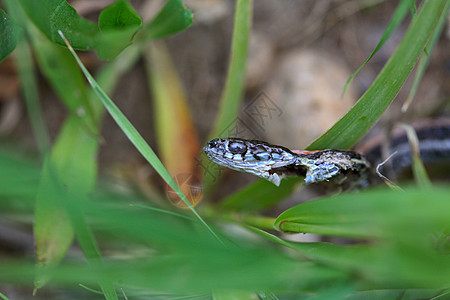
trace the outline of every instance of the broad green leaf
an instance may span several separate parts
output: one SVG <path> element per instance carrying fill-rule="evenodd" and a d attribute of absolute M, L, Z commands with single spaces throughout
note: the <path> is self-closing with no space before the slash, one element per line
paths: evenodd
<path fill-rule="evenodd" d="M 43 0 L 39 1 L 33 0 L 18 0 L 27 14 L 33 22 L 52 42 L 64 45 L 58 34 L 58 30 L 61 30 L 66 36 L 75 49 L 85 50 L 95 48 L 96 46 L 98 35 L 98 29 L 97 25 L 79 16 L 75 9 L 64 0 Z"/>
<path fill-rule="evenodd" d="M 410 189 L 403 192 L 388 190 L 376 190 L 316 200 L 298 205 L 282 213 L 275 222 L 275 227 L 279 230 L 291 232 L 306 232 L 360 238 L 364 239 L 363 245 L 345 246 L 317 243 L 294 243 L 272 236 L 267 236 L 270 240 L 280 243 L 297 251 L 308 258 L 328 266 L 360 274 L 375 286 L 392 287 L 400 286 L 438 288 L 450 277 L 450 261 L 440 245 L 440 239 L 444 243 L 450 227 L 448 213 L 450 206 L 448 199 L 449 188 L 438 188 L 436 189 Z M 443 238 L 431 238 L 439 233 L 443 233 Z"/>
<path fill-rule="evenodd" d="M 98 55 L 101 59 L 106 61 L 110 61 L 114 59 L 126 48 L 132 44 L 132 40 L 133 36 L 139 28 L 139 26 L 130 27 L 124 29 L 118 30 L 112 30 L 104 31 L 99 38 L 99 42 L 96 50 Z"/>
<path fill-rule="evenodd" d="M 402 287 L 400 286 L 438 288 L 442 278 L 449 274 L 447 269 L 450 262 L 436 247 L 431 237 L 435 229 L 427 226 L 421 229 L 419 225 L 412 229 L 414 233 L 409 233 L 405 230 L 409 220 L 401 219 L 389 224 L 394 226 L 386 230 L 386 238 L 380 237 L 375 240 L 366 240 L 362 244 L 344 245 L 338 245 L 330 243 L 315 242 L 311 243 L 304 243 L 288 241 L 261 230 L 253 229 L 254 232 L 272 241 L 293 249 L 307 259 L 328 267 L 340 270 L 349 274 L 358 274 L 360 279 L 364 278 L 366 288 L 383 287 Z M 431 223 L 433 222 L 433 216 L 429 215 L 425 220 Z M 398 225 L 403 226 L 401 231 L 396 230 Z M 425 238 L 416 238 L 418 234 L 423 235 Z M 392 237 L 391 228 L 396 232 Z M 437 272 L 439 270 L 444 271 L 443 273 Z M 401 214 L 401 218 L 406 216 Z M 420 214 L 419 210 L 415 213 Z"/>
<path fill-rule="evenodd" d="M 19 28 L 1 8 L 0 11 L 0 42 L 1 40 L 0 47 L 0 62 L 8 56 L 16 47 L 18 42 L 20 30 Z"/>
<path fill-rule="evenodd" d="M 217 239 L 219 239 L 217 236 L 201 217 L 195 210 L 170 174 L 150 147 L 131 123 L 123 114 L 107 95 L 90 74 L 84 66 L 67 40 L 65 40 L 67 46 L 76 60 L 91 86 L 94 91 L 112 117 L 128 138 L 138 150 L 164 180 L 176 193 L 180 197 L 209 232 Z M 64 40 L 64 36 L 61 32 L 61 36 Z"/>
<path fill-rule="evenodd" d="M 172 35 L 181 31 L 189 27 L 193 22 L 192 12 L 184 7 L 182 0 L 168 0 L 164 6 L 154 19 L 151 22 L 144 26 L 139 35 L 138 39 L 142 39 L 151 40 L 163 38 Z"/>
<path fill-rule="evenodd" d="M 347 149 L 354 145 L 373 125 L 392 102 L 409 75 L 428 42 L 444 9 L 447 2 L 446 0 L 434 0 L 432 1 L 425 1 L 414 19 L 400 44 L 373 83 L 348 113 L 347 113 L 324 134 L 307 147 L 310 150 L 316 150 L 330 148 Z"/>
<path fill-rule="evenodd" d="M 119 30 L 142 25 L 142 20 L 132 7 L 127 0 L 117 0 L 117 1 L 103 9 L 100 14 L 98 24 L 100 30 L 102 31 Z"/>
<path fill-rule="evenodd" d="M 199 190 L 200 183 L 199 174 L 199 167 L 196 159 L 200 151 L 200 146 L 185 93 L 169 55 L 167 48 L 162 44 L 153 43 L 148 46 L 146 66 L 149 74 L 149 82 L 153 96 L 155 125 L 159 151 L 162 161 L 171 175 L 181 183 L 180 188 L 187 197 L 190 203 L 194 206 L 201 200 L 202 194 Z M 183 208 L 187 208 L 183 201 L 177 197 L 170 197 L 171 201 L 176 205 Z"/>
<path fill-rule="evenodd" d="M 84 80 L 80 71 L 67 49 L 58 46 L 52 43 L 30 24 L 28 28 L 32 33 L 32 39 L 39 63 L 44 74 L 72 113 L 64 124 L 56 143 L 53 147 L 49 158 L 45 162 L 39 191 L 36 198 L 35 223 L 36 258 L 42 268 L 36 279 L 36 289 L 41 288 L 47 281 L 45 274 L 48 265 L 57 264 L 65 254 L 73 241 L 74 234 L 71 222 L 59 200 L 60 195 L 55 189 L 56 179 L 67 187 L 68 193 L 75 191 L 82 191 L 87 194 L 92 190 L 96 180 L 96 154 L 98 147 L 96 120 L 92 109 L 88 101 Z M 48 173 L 50 168 L 57 174 L 52 181 Z M 76 116 L 76 110 L 86 112 L 80 116 Z"/>
<path fill-rule="evenodd" d="M 99 28 L 102 33 L 97 49 L 98 56 L 105 60 L 112 60 L 124 49 L 132 43 L 132 39 L 137 30 L 141 27 L 142 21 L 140 17 L 135 11 L 128 1 L 124 0 L 119 0 L 103 9 L 100 15 L 98 24 Z"/>
<path fill-rule="evenodd" d="M 431 190 L 416 190 L 398 191 L 379 189 L 357 193 L 347 194 L 315 200 L 300 204 L 285 211 L 278 217 L 274 225 L 276 229 L 285 232 L 304 232 L 360 238 L 390 238 L 400 230 L 404 230 L 404 226 L 409 226 L 410 230 L 406 237 L 415 237 L 418 232 L 432 228 L 436 230 L 450 230 L 450 223 L 447 213 L 450 209 L 450 203 L 446 200 L 448 196 L 448 190 L 440 188 Z"/>
<path fill-rule="evenodd" d="M 49 157 L 44 164 L 39 190 L 36 199 L 34 232 L 36 247 L 36 258 L 41 270 L 42 274 L 38 274 L 35 285 L 39 289 L 48 281 L 44 274 L 47 267 L 59 263 L 72 243 L 74 234 L 71 222 L 62 205 L 60 189 L 57 185 L 65 186 L 65 193 L 77 193 L 86 194 L 91 191 L 96 181 L 97 167 L 95 155 L 98 147 L 97 137 L 86 131 L 85 121 L 81 118 L 76 116 L 70 116 L 66 121 Z M 53 176 L 48 172 L 55 172 Z"/>
<path fill-rule="evenodd" d="M 353 79 L 359 72 L 370 60 L 378 51 L 384 44 L 403 20 L 407 13 L 409 9 L 414 6 L 415 0 L 402 0 L 397 7 L 390 21 L 382 35 L 378 43 L 375 48 L 369 56 L 363 63 L 349 78 L 346 83 L 342 94 L 344 95 L 350 83 Z"/>

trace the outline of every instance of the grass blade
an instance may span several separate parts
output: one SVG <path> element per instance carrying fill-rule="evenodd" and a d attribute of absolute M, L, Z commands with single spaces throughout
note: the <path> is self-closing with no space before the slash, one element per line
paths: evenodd
<path fill-rule="evenodd" d="M 412 22 L 405 36 L 392 56 L 378 76 L 370 87 L 346 115 L 345 115 L 325 133 L 306 148 L 310 150 L 332 148 L 347 149 L 354 145 L 373 125 L 392 102 L 409 75 L 420 56 L 434 30 L 447 2 L 446 0 L 435 0 L 431 1 L 425 1 L 422 7 Z"/>
<path fill-rule="evenodd" d="M 66 39 L 61 31 L 59 31 L 61 37 L 66 43 L 66 45 L 76 60 L 91 86 L 109 113 L 128 138 L 144 157 L 153 167 L 158 173 L 186 204 L 207 230 L 219 241 L 219 238 L 200 216 L 189 202 L 176 183 L 154 152 L 127 118 L 123 114 L 107 95 L 90 74 L 84 66 L 75 52 Z"/>
<path fill-rule="evenodd" d="M 238 0 L 236 4 L 232 43 L 230 59 L 230 63 L 228 71 L 226 84 L 223 92 L 219 110 L 214 129 L 209 137 L 213 138 L 219 137 L 220 133 L 237 117 L 241 101 L 245 79 L 245 69 L 248 51 L 249 37 L 251 28 L 252 8 L 252 0 Z"/>
<path fill-rule="evenodd" d="M 396 9 L 388 25 L 382 35 L 378 43 L 373 51 L 369 56 L 357 70 L 350 76 L 345 85 L 342 93 L 342 97 L 346 92 L 348 86 L 353 79 L 359 72 L 370 60 L 378 51 L 384 44 L 386 42 L 393 32 L 400 24 L 406 15 L 406 14 L 411 7 L 411 5 L 414 5 L 415 0 L 402 0 Z"/>
<path fill-rule="evenodd" d="M 4 294 L 0 292 L 0 298 L 3 300 L 9 300 L 9 298 L 4 295 Z"/>

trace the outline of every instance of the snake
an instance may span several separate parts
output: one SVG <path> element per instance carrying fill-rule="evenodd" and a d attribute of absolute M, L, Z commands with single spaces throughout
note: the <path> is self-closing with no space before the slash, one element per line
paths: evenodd
<path fill-rule="evenodd" d="M 285 147 L 277 145 L 273 145 L 263 141 L 253 140 L 249 140 L 238 138 L 217 138 L 208 142 L 203 150 L 212 161 L 220 165 L 234 170 L 252 174 L 264 179 L 278 186 L 283 178 L 295 176 L 304 177 L 305 184 L 317 183 L 326 181 L 330 181 L 342 185 L 348 184 L 352 186 L 356 184 L 361 186 L 368 185 L 367 176 L 370 164 L 362 154 L 352 151 L 332 149 L 312 151 L 307 151 L 291 150 Z"/>
<path fill-rule="evenodd" d="M 360 147 L 357 151 L 333 149 L 311 151 L 291 150 L 283 146 L 275 145 L 263 141 L 238 138 L 215 138 L 208 142 L 203 149 L 206 155 L 216 164 L 238 171 L 255 175 L 279 186 L 283 178 L 295 176 L 304 178 L 304 184 L 316 183 L 334 185 L 344 190 L 359 189 L 381 182 L 380 178 L 375 174 L 374 170 L 382 161 L 382 143 L 378 142 L 373 145 L 366 143 L 370 147 Z M 436 166 L 446 168 L 450 165 L 450 119 L 443 119 L 436 121 L 429 121 L 414 127 L 419 140 L 420 154 L 423 162 L 431 166 Z M 392 153 L 398 153 L 392 160 L 392 170 L 399 174 L 412 164 L 411 151 L 405 134 L 397 134 L 393 132 L 390 148 Z"/>

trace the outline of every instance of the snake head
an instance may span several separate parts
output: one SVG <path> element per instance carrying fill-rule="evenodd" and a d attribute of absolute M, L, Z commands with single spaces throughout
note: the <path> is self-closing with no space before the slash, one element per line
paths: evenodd
<path fill-rule="evenodd" d="M 213 162 L 231 169 L 256 175 L 269 181 L 278 186 L 283 177 L 271 170 L 281 168 L 290 165 L 295 164 L 297 156 L 288 149 L 283 147 L 269 144 L 261 141 L 249 140 L 245 140 L 237 138 L 221 138 L 210 140 L 204 148 L 204 152 Z"/>

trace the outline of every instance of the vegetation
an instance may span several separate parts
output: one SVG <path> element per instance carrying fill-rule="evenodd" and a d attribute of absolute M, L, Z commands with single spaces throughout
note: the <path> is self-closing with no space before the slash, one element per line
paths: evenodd
<path fill-rule="evenodd" d="M 17 153 L 17 149 L 3 142 L 0 146 L 0 202 L 2 215 L 19 221 L 21 216 L 34 215 L 35 258 L 0 259 L 0 282 L 34 287 L 36 292 L 57 287 L 72 291 L 77 298 L 136 299 L 152 298 L 277 299 L 411 299 L 424 298 L 443 299 L 449 295 L 450 265 L 448 233 L 450 229 L 448 187 L 418 184 L 399 190 L 382 187 L 359 192 L 326 197 L 297 205 L 283 212 L 276 219 L 265 217 L 261 213 L 290 195 L 299 183 L 298 179 L 285 180 L 279 188 L 261 180 L 219 201 L 212 201 L 209 191 L 216 188 L 205 173 L 203 181 L 208 188 L 203 196 L 185 195 L 192 190 L 176 183 L 172 176 L 181 173 L 196 173 L 197 165 L 180 163 L 194 160 L 200 145 L 191 121 L 187 103 L 163 46 L 154 42 L 181 31 L 193 24 L 192 13 L 184 7 L 181 0 L 169 0 L 151 21 L 145 24 L 127 0 L 119 0 L 102 10 L 97 25 L 84 19 L 64 0 L 4 0 L 5 11 L 1 10 L 0 27 L 1 31 L 0 60 L 4 59 L 14 50 L 29 116 L 41 156 L 37 162 Z M 369 130 L 394 99 L 426 48 L 431 50 L 442 28 L 449 9 L 449 0 L 424 0 L 416 12 L 414 0 L 403 0 L 399 5 L 380 42 L 380 47 L 411 9 L 414 13 L 411 23 L 400 44 L 376 79 L 352 109 L 330 129 L 310 145 L 309 149 L 350 148 Z M 107 111 L 135 147 L 190 210 L 186 211 L 167 205 L 164 193 L 148 200 L 140 196 L 125 196 L 98 184 L 97 174 L 102 118 Z M 127 72 L 142 54 L 146 60 L 153 96 L 158 108 L 155 112 L 160 159 L 109 97 L 121 76 Z M 237 0 L 229 71 L 218 115 L 210 136 L 217 136 L 237 116 L 242 96 L 244 74 L 251 23 L 252 0 Z M 69 112 L 55 142 L 50 142 L 38 96 L 33 55 L 40 70 Z M 351 246 L 321 242 L 307 243 L 287 241 L 279 233 L 311 233 L 351 239 Z M 76 50 L 94 50 L 101 59 L 109 62 L 95 77 L 91 76 L 70 45 Z M 64 258 L 74 241 L 80 246 L 84 257 Z M 417 172 L 417 182 L 424 182 L 426 174 Z M 193 208 L 202 196 L 204 205 Z M 174 153 L 176 148 L 189 150 Z"/>

